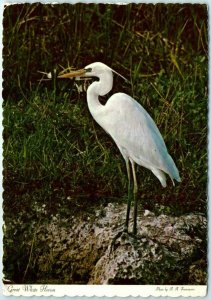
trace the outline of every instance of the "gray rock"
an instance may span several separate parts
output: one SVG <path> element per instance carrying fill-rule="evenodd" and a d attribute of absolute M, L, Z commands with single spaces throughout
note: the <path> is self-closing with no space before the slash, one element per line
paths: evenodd
<path fill-rule="evenodd" d="M 62 220 L 52 217 L 47 226 L 41 225 L 37 236 L 40 242 L 45 235 L 45 249 L 39 257 L 37 262 L 40 282 L 45 281 L 48 273 L 54 271 L 55 278 L 60 278 L 61 283 L 106 284 L 206 284 L 206 260 L 205 262 L 206 253 L 204 235 L 207 224 L 206 218 L 200 215 L 192 214 L 179 217 L 174 217 L 165 215 L 155 216 L 151 211 L 139 212 L 138 225 L 138 233 L 137 237 L 124 233 L 116 239 L 113 247 L 111 247 L 112 241 L 117 234 L 123 229 L 125 219 L 126 205 L 116 205 L 109 203 L 106 207 L 98 210 L 95 215 L 88 218 L 80 217 L 73 217 L 70 223 L 68 219 Z M 132 221 L 130 224 L 130 231 L 132 231 Z"/>

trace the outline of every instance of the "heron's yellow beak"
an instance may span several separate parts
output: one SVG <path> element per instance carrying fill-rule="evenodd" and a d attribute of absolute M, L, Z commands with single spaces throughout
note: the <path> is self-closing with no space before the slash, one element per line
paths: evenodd
<path fill-rule="evenodd" d="M 79 70 L 71 71 L 66 73 L 66 70 L 63 71 L 59 73 L 60 74 L 56 77 L 58 78 L 71 78 L 83 76 L 85 75 L 86 71 L 85 69 L 81 69 Z"/>

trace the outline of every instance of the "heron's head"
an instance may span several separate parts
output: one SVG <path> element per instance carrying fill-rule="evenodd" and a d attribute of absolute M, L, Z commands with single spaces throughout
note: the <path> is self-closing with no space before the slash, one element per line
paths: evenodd
<path fill-rule="evenodd" d="M 84 68 L 85 72 L 85 76 L 90 77 L 99 77 L 103 74 L 108 72 L 112 74 L 112 69 L 103 63 L 99 62 L 95 62 L 93 63 L 88 65 Z"/>
<path fill-rule="evenodd" d="M 126 80 L 123 76 L 118 73 L 103 63 L 99 62 L 95 62 L 93 63 L 88 65 L 83 69 L 78 70 L 69 72 L 67 73 L 63 73 L 63 72 L 58 75 L 58 78 L 75 78 L 75 77 L 79 78 L 96 77 L 100 78 L 103 74 L 108 73 L 110 73 L 112 77 L 112 72 L 116 73 L 118 75 L 124 79 Z"/>

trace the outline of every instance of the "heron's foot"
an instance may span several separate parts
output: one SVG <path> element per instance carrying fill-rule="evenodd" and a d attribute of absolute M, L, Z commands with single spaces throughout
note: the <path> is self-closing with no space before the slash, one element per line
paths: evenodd
<path fill-rule="evenodd" d="M 128 228 L 125 226 L 123 230 L 117 233 L 112 240 L 110 248 L 109 257 L 111 253 L 116 249 L 117 249 L 118 245 L 119 243 L 120 245 L 120 241 L 118 244 L 116 243 L 119 238 L 121 237 L 122 240 L 126 240 L 128 236 L 131 236 L 135 238 L 137 236 L 133 233 L 129 233 L 128 231 Z"/>
<path fill-rule="evenodd" d="M 119 232 L 114 236 L 114 238 L 112 240 L 110 247 L 110 248 L 109 257 L 111 253 L 118 247 L 116 242 L 117 242 L 118 239 L 122 236 L 128 233 L 128 232 L 124 230 Z"/>
<path fill-rule="evenodd" d="M 133 229 L 133 235 L 136 236 L 137 234 L 137 226 L 134 226 Z"/>

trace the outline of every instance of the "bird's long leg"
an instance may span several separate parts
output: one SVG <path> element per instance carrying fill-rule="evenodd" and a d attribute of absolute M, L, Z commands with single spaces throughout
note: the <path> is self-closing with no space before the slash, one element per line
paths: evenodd
<path fill-rule="evenodd" d="M 129 160 L 125 158 L 127 171 L 128 181 L 128 200 L 127 207 L 126 220 L 124 228 L 124 231 L 118 232 L 111 242 L 110 253 L 113 251 L 116 240 L 124 233 L 126 232 L 128 235 L 128 229 L 130 213 L 131 203 L 131 197 L 132 193 L 131 188 L 131 182 L 130 167 Z"/>
<path fill-rule="evenodd" d="M 135 165 L 133 161 L 131 160 L 132 169 L 134 185 L 133 189 L 134 203 L 134 211 L 133 222 L 134 220 L 133 225 L 133 234 L 136 235 L 137 231 L 137 193 L 138 189 L 136 175 L 135 169 Z"/>
<path fill-rule="evenodd" d="M 131 201 L 131 180 L 130 169 L 129 160 L 126 160 L 127 175 L 128 177 L 128 201 L 127 206 L 126 219 L 124 231 L 128 232 L 129 219 L 130 215 Z"/>

